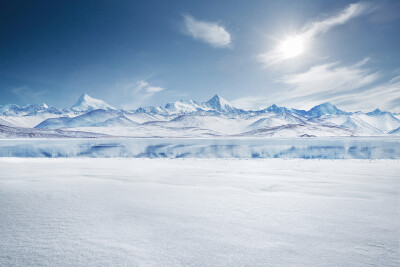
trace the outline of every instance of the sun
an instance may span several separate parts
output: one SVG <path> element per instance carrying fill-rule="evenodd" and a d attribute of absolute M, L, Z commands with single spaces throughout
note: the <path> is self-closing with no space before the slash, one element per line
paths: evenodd
<path fill-rule="evenodd" d="M 282 41 L 279 48 L 283 58 L 286 59 L 296 57 L 303 53 L 304 51 L 305 39 L 300 36 L 292 36 L 294 37 L 289 37 Z"/>

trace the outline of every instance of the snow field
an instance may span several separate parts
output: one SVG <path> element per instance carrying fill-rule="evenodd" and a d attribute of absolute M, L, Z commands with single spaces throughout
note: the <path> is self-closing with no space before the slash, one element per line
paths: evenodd
<path fill-rule="evenodd" d="M 399 266 L 400 186 L 400 160 L 308 160 L 296 159 L 238 160 L 206 159 L 43 159 L 1 158 L 0 166 L 0 266 L 97 266 L 102 265 L 125 266 L 357 266 Z"/>

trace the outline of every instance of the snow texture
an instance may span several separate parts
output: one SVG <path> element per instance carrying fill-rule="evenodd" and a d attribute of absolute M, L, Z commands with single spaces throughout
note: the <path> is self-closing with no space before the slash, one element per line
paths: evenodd
<path fill-rule="evenodd" d="M 399 179 L 400 165 L 398 160 L 379 160 L 375 161 L 357 160 L 195 160 L 87 159 L 23 159 L 9 158 L 0 160 L 0 266 L 399 266 L 400 186 Z"/>

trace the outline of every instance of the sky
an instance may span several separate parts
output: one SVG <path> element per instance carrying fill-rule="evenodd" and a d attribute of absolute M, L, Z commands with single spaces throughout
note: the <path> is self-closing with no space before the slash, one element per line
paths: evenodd
<path fill-rule="evenodd" d="M 11 103 L 22 105 L 42 102 L 59 108 L 72 106 L 83 93 L 102 99 L 114 107 L 129 109 L 150 105 L 163 105 L 168 102 L 183 99 L 206 101 L 217 93 L 241 109 L 259 109 L 273 104 L 300 109 L 308 109 L 318 104 L 329 102 L 347 111 L 370 111 L 376 108 L 400 113 L 400 1 L 300 1 L 221 0 L 205 1 L 106 0 L 30 1 L 10 0 L 0 2 L 0 105 Z"/>

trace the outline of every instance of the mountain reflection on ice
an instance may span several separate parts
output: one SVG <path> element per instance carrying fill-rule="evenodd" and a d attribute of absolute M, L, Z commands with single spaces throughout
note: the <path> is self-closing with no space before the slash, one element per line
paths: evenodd
<path fill-rule="evenodd" d="M 127 139 L 81 139 L 77 140 L 65 139 L 34 140 L 30 139 L 12 140 L 0 140 L 0 157 L 48 157 L 52 158 L 63 157 L 98 157 L 102 158 L 115 157 L 150 158 L 296 158 L 345 159 L 400 159 L 400 139 L 395 138 L 302 138 L 280 139 L 276 138 L 264 139 L 164 139 Z"/>

